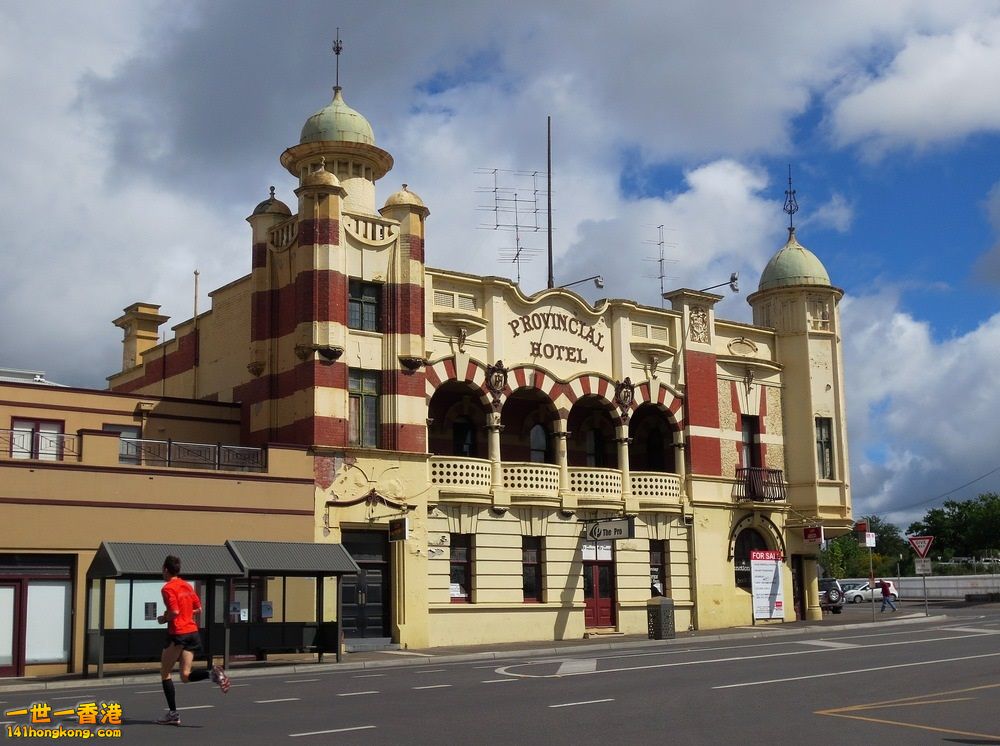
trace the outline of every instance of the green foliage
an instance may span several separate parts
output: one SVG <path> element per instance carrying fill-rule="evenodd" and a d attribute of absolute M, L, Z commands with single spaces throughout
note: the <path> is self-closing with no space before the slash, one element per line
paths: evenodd
<path fill-rule="evenodd" d="M 977 557 L 1000 555 L 1000 496 L 996 493 L 984 493 L 973 499 L 962 501 L 947 500 L 942 507 L 928 510 L 922 520 L 912 523 L 907 533 L 934 536 L 935 540 L 930 553 L 935 558 L 949 559 L 956 556 Z"/>
<path fill-rule="evenodd" d="M 825 548 L 820 551 L 819 562 L 824 569 L 826 576 L 837 577 L 868 577 L 871 570 L 876 577 L 895 577 L 898 571 L 902 574 L 911 573 L 913 567 L 911 553 L 907 551 L 908 543 L 901 535 L 899 528 L 876 515 L 869 515 L 860 519 L 868 522 L 869 530 L 876 534 L 876 545 L 872 552 L 870 566 L 868 549 L 860 544 L 857 536 L 853 533 L 840 536 L 828 542 Z"/>

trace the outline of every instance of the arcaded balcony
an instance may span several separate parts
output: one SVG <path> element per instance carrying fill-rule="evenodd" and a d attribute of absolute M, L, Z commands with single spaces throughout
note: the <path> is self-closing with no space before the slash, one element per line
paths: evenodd
<path fill-rule="evenodd" d="M 557 498 L 559 493 L 559 481 L 560 467 L 556 465 L 530 462 L 501 462 L 501 469 L 503 488 L 514 494 Z"/>
<path fill-rule="evenodd" d="M 642 501 L 663 500 L 670 502 L 679 501 L 681 496 L 681 479 L 679 475 L 670 473 L 650 472 L 631 472 L 630 477 L 632 496 Z"/>
<path fill-rule="evenodd" d="M 490 493 L 491 486 L 492 468 L 491 462 L 485 459 L 451 456 L 436 456 L 429 459 L 430 484 L 438 486 L 440 491 L 451 492 L 459 492 L 475 495 L 485 495 Z"/>

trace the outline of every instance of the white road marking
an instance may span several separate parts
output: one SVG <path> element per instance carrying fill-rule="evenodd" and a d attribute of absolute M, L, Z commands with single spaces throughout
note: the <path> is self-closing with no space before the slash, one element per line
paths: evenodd
<path fill-rule="evenodd" d="M 367 678 L 382 677 L 386 675 L 381 673 L 377 673 L 375 674 L 358 675 L 353 677 L 351 678 Z"/>
<path fill-rule="evenodd" d="M 255 700 L 254 702 L 255 704 L 274 703 L 286 702 L 295 701 L 300 701 L 300 698 L 296 697 L 289 698 L 284 698 L 261 700 Z"/>
<path fill-rule="evenodd" d="M 610 697 L 609 699 L 604 699 L 585 701 L 567 703 L 551 705 L 547 706 L 550 708 L 559 708 L 592 704 L 611 702 L 616 701 Z"/>
<path fill-rule="evenodd" d="M 1000 652 L 978 655 L 916 662 L 903 664 L 885 665 L 869 668 L 836 672 L 832 672 L 760 681 L 716 686 L 712 689 L 726 689 L 803 680 L 871 672 L 876 672 L 893 669 L 962 661 L 1000 656 Z"/>
<path fill-rule="evenodd" d="M 405 650 L 381 650 L 376 652 L 387 654 L 396 655 L 423 657 L 434 657 L 434 654 L 428 654 Z"/>
<path fill-rule="evenodd" d="M 504 678 L 500 679 L 486 680 L 479 682 L 482 683 L 500 683 L 514 681 L 518 680 L 515 678 Z"/>
<path fill-rule="evenodd" d="M 373 694 L 377 694 L 380 692 L 371 690 L 373 691 L 347 692 L 349 693 L 338 693 L 337 696 L 343 697 L 352 696 L 369 695 Z"/>
<path fill-rule="evenodd" d="M 214 708 L 214 705 L 201 705 L 197 706 L 193 706 L 181 707 L 177 708 L 178 711 L 195 710 L 200 709 L 209 709 Z"/>
<path fill-rule="evenodd" d="M 807 650 L 796 650 L 755 655 L 739 655 L 701 660 L 665 663 L 602 669 L 598 670 L 563 674 L 565 676 L 607 674 L 675 667 L 692 666 L 732 662 L 740 662 L 752 660 L 835 652 L 831 647 Z M 962 636 L 952 636 L 892 642 L 861 646 L 866 649 L 904 645 L 922 644 L 932 642 L 950 641 L 983 636 L 982 634 L 970 634 Z M 557 674 L 522 674 L 507 670 L 536 664 L 520 663 L 497 668 L 498 673 L 519 678 L 557 678 Z"/>
<path fill-rule="evenodd" d="M 835 649 L 843 649 L 860 647 L 859 645 L 851 643 L 847 643 L 829 640 L 799 640 L 800 644 L 810 645 Z"/>
<path fill-rule="evenodd" d="M 336 729 L 289 734 L 289 737 L 298 737 L 329 734 L 354 731 L 377 728 L 373 725 L 368 725 L 364 726 L 360 726 Z"/>
<path fill-rule="evenodd" d="M 52 697 L 46 698 L 46 701 L 78 700 L 84 699 L 89 700 L 96 699 L 96 696 L 92 694 L 84 694 L 80 695 L 68 696 L 52 698 Z"/>
<path fill-rule="evenodd" d="M 442 672 L 446 671 L 448 669 L 442 669 L 431 669 L 414 671 L 414 673 L 419 674 L 433 673 Z"/>
<path fill-rule="evenodd" d="M 946 631 L 954 631 L 966 633 L 977 633 L 985 635 L 991 635 L 1000 633 L 1000 631 L 968 627 L 946 627 Z"/>
<path fill-rule="evenodd" d="M 430 685 L 413 687 L 414 690 L 439 689 L 437 688 L 448 688 L 452 686 L 451 684 L 438 684 L 436 685 Z"/>
<path fill-rule="evenodd" d="M 570 659 L 562 662 L 556 674 L 558 676 L 576 673 L 589 672 L 595 671 L 597 667 L 597 659 Z"/>
<path fill-rule="evenodd" d="M 162 689 L 157 689 L 159 690 L 146 690 L 132 692 L 135 694 L 145 694 L 162 693 Z"/>
<path fill-rule="evenodd" d="M 305 679 L 291 680 L 287 680 L 283 683 L 299 683 L 316 682 L 321 680 L 317 679 Z"/>

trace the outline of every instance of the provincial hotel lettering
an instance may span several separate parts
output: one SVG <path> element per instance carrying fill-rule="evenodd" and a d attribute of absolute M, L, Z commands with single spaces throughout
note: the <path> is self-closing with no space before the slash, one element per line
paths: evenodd
<path fill-rule="evenodd" d="M 593 326 L 566 314 L 550 312 L 536 312 L 519 317 L 508 322 L 515 338 L 525 332 L 550 330 L 563 331 L 575 336 L 591 344 L 598 350 L 604 352 L 603 333 L 596 331 Z M 555 344 L 539 341 L 530 341 L 532 357 L 539 357 L 587 364 L 588 360 L 584 355 L 583 348 L 560 344 Z"/>

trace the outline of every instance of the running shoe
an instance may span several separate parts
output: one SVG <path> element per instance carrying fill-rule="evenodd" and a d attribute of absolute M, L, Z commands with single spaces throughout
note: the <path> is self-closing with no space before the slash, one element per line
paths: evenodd
<path fill-rule="evenodd" d="M 172 710 L 167 710 L 160 718 L 155 721 L 158 724 L 179 726 L 181 723 L 179 712 Z"/>
<path fill-rule="evenodd" d="M 226 673 L 224 669 L 221 665 L 214 665 L 211 671 L 211 678 L 212 682 L 218 685 L 224 694 L 228 693 L 231 685 L 230 678 Z"/>

